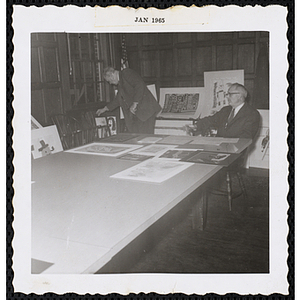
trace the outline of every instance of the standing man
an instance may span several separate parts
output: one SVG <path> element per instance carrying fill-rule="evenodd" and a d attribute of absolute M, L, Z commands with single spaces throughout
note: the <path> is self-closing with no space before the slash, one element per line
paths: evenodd
<path fill-rule="evenodd" d="M 153 134 L 155 123 L 157 113 L 162 109 L 152 94 L 147 87 L 141 76 L 131 69 L 127 68 L 121 71 L 118 71 L 111 67 L 107 67 L 104 71 L 104 79 L 111 84 L 117 85 L 118 92 L 114 100 L 106 105 L 103 109 L 98 109 L 96 112 L 98 116 L 107 111 L 111 111 L 120 106 L 121 106 L 124 114 L 126 127 L 130 133 L 138 133 Z"/>
<path fill-rule="evenodd" d="M 229 105 L 224 107 L 218 112 L 211 116 L 200 119 L 196 121 L 196 127 L 194 130 L 194 135 L 200 134 L 205 135 L 211 127 L 217 130 L 216 136 L 232 138 L 248 138 L 253 139 L 258 131 L 260 119 L 260 115 L 258 111 L 252 107 L 245 101 L 247 97 L 247 90 L 242 84 L 235 83 L 230 86 L 227 95 Z"/>

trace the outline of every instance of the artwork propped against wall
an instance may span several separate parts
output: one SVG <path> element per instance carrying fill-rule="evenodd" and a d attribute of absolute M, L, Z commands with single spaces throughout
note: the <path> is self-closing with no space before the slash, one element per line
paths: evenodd
<path fill-rule="evenodd" d="M 205 99 L 206 100 L 202 107 L 201 112 L 201 117 L 209 116 L 215 113 L 224 107 L 228 105 L 228 100 L 226 94 L 231 84 L 238 83 L 244 85 L 244 70 L 229 70 L 227 71 L 204 72 Z"/>
<path fill-rule="evenodd" d="M 198 87 L 185 87 L 181 88 L 160 88 L 160 97 L 159 104 L 161 105 L 162 109 L 158 116 L 159 117 L 173 119 L 195 119 L 199 117 L 203 103 L 204 99 L 204 88 Z"/>
<path fill-rule="evenodd" d="M 46 156 L 55 153 L 62 151 L 63 151 L 62 145 L 59 136 L 57 129 L 55 125 L 51 126 L 49 126 L 37 129 L 31 131 L 31 152 L 34 159 Z"/>
<path fill-rule="evenodd" d="M 43 127 L 32 115 L 31 117 L 31 130 L 33 130 L 38 129 Z"/>

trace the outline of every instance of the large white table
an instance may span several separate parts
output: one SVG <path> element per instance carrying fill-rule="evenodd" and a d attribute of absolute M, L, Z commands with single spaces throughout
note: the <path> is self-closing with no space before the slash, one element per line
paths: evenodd
<path fill-rule="evenodd" d="M 194 164 L 187 169 L 161 184 L 157 184 L 116 179 L 108 177 L 138 163 L 109 157 L 62 152 L 32 161 L 32 258 L 41 261 L 53 264 L 43 273 L 63 274 L 94 273 L 107 263 L 116 254 L 176 205 L 220 170 L 221 166 L 201 164 Z"/>

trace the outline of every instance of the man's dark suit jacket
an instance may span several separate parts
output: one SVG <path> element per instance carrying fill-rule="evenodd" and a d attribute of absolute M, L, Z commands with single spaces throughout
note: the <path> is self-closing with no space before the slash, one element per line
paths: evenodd
<path fill-rule="evenodd" d="M 145 83 L 138 73 L 131 69 L 127 68 L 119 72 L 118 93 L 113 101 L 106 105 L 109 110 L 112 110 L 120 106 L 122 107 L 124 114 L 127 123 L 132 116 L 129 110 L 133 102 L 138 102 L 136 114 L 137 118 L 144 122 L 152 116 L 157 114 L 161 109 L 161 107 L 147 87 Z"/>
<path fill-rule="evenodd" d="M 260 120 L 260 115 L 258 111 L 245 102 L 243 106 L 232 120 L 232 121 L 228 123 L 228 118 L 231 111 L 233 107 L 229 106 L 223 107 L 220 111 L 211 116 L 207 117 L 201 119 L 196 122 L 197 128 L 196 133 L 204 135 L 211 127 L 217 129 L 217 136 L 221 137 L 238 138 L 249 138 L 253 139 L 258 131 Z"/>

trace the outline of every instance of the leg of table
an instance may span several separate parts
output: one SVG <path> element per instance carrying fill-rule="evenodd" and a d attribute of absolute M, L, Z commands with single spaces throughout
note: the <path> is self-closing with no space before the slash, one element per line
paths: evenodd
<path fill-rule="evenodd" d="M 231 181 L 230 174 L 228 171 L 226 174 L 227 191 L 228 200 L 229 204 L 229 209 L 231 212 L 232 208 L 232 196 Z"/>
<path fill-rule="evenodd" d="M 205 189 L 202 189 L 200 192 L 199 198 L 198 198 L 196 203 L 193 208 L 192 219 L 192 225 L 193 229 L 197 229 L 204 230 L 206 224 L 207 216 L 207 194 Z"/>

